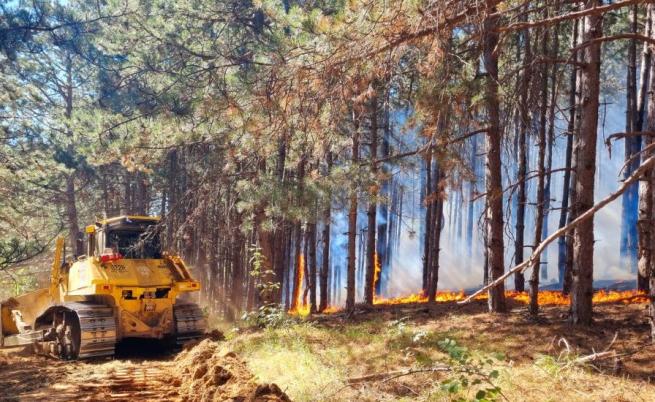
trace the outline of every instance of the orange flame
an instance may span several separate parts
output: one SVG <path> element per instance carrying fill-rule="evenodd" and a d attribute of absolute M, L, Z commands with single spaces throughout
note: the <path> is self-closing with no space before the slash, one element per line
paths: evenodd
<path fill-rule="evenodd" d="M 373 286 L 373 290 L 374 294 L 378 283 L 381 270 L 381 267 L 379 259 L 377 252 L 375 252 L 374 255 L 374 271 Z"/>
<path fill-rule="evenodd" d="M 303 303 L 302 290 L 304 275 L 305 265 L 304 256 L 301 252 L 298 257 L 298 269 L 296 275 L 293 291 L 293 295 L 292 302 L 289 312 L 293 314 L 294 313 L 298 313 L 302 315 L 308 315 L 306 314 L 301 314 L 301 310 L 305 310 L 306 308 L 308 314 L 309 309 L 306 303 Z"/>
<path fill-rule="evenodd" d="M 600 304 L 619 303 L 628 304 L 640 304 L 647 303 L 649 299 L 645 293 L 636 290 L 620 291 L 609 291 L 601 290 L 593 294 L 593 304 Z M 428 299 L 423 292 L 400 297 L 390 298 L 375 296 L 374 301 L 374 305 L 391 305 L 408 304 L 427 303 Z M 550 305 L 570 305 L 570 298 L 559 291 L 540 291 L 538 297 L 538 303 L 543 306 Z M 462 289 L 458 292 L 448 291 L 438 292 L 436 296 L 436 302 L 455 302 L 464 300 L 467 296 Z M 524 304 L 529 304 L 529 295 L 527 292 L 505 291 L 506 297 Z M 327 314 L 339 312 L 343 309 L 337 306 L 330 306 L 323 312 Z M 475 300 L 487 300 L 488 295 L 485 293 L 475 297 Z"/>

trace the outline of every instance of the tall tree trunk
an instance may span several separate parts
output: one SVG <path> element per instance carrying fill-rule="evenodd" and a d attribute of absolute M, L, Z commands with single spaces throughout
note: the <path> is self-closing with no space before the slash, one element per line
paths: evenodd
<path fill-rule="evenodd" d="M 485 102 L 488 118 L 486 165 L 486 188 L 488 207 L 486 212 L 488 221 L 487 227 L 488 237 L 488 242 L 487 246 L 490 280 L 494 281 L 504 273 L 504 236 L 502 175 L 501 156 L 501 143 L 500 110 L 498 90 L 498 54 L 496 48 L 498 44 L 498 35 L 497 30 L 499 17 L 496 13 L 495 1 L 487 0 L 487 16 L 484 21 L 483 27 L 482 44 L 483 61 L 487 76 L 485 86 Z M 494 312 L 502 312 L 506 311 L 504 284 L 501 284 L 489 290 L 489 311 Z"/>
<path fill-rule="evenodd" d="M 434 208 L 431 199 L 433 191 L 432 186 L 433 182 L 432 177 L 432 168 L 433 150 L 431 145 L 429 151 L 425 159 L 426 178 L 425 185 L 425 190 L 423 200 L 425 207 L 425 229 L 423 235 L 423 259 L 422 282 L 422 289 L 427 292 L 429 284 L 429 270 L 431 266 L 432 247 L 431 249 L 433 230 L 432 231 Z"/>
<path fill-rule="evenodd" d="M 388 201 L 381 202 L 379 207 L 381 219 L 377 226 L 377 251 L 380 268 L 374 291 L 378 295 L 382 295 L 387 287 L 390 277 L 389 273 L 391 253 L 389 230 L 392 223 L 392 216 L 389 209 L 394 206 L 390 201 L 392 200 L 391 187 L 392 183 L 386 164 L 382 163 L 378 168 L 382 171 L 381 190 L 382 198 Z M 390 142 L 391 132 L 390 117 L 389 90 L 385 90 L 385 100 L 382 108 L 384 119 L 384 123 L 381 150 L 381 158 L 387 158 L 390 154 Z"/>
<path fill-rule="evenodd" d="M 317 227 L 316 223 L 310 223 L 308 226 L 308 230 L 307 239 L 309 243 L 307 247 L 308 249 L 308 262 L 309 282 L 308 280 L 309 288 L 309 295 L 310 313 L 317 313 L 317 262 L 317 252 L 316 248 L 317 234 Z"/>
<path fill-rule="evenodd" d="M 353 183 L 350 190 L 350 207 L 348 217 L 348 260 L 346 284 L 346 310 L 350 311 L 354 310 L 355 300 L 356 251 L 357 231 L 358 195 L 358 189 L 355 183 Z M 352 168 L 356 169 L 359 162 L 359 117 L 357 113 L 353 113 L 353 117 L 354 129 L 352 143 Z"/>
<path fill-rule="evenodd" d="M 541 74 L 540 105 L 540 117 L 538 133 L 538 153 L 537 170 L 538 180 L 537 189 L 536 210 L 533 248 L 541 243 L 544 217 L 545 169 L 546 137 L 548 105 L 548 66 L 543 64 Z M 536 316 L 539 310 L 538 301 L 538 297 L 541 262 L 541 256 L 534 259 L 529 283 L 530 287 L 530 296 L 529 311 L 531 315 Z M 542 48 L 542 54 L 548 55 L 548 44 L 549 30 L 543 27 Z M 548 18 L 547 7 L 544 12 L 544 18 Z"/>
<path fill-rule="evenodd" d="M 243 302 L 243 260 L 244 262 L 243 254 L 245 246 L 243 236 L 240 230 L 241 219 L 239 218 L 234 221 L 232 230 L 234 234 L 232 240 L 232 259 L 231 263 L 232 267 L 232 285 L 230 291 L 230 297 L 229 312 L 232 319 L 236 319 L 242 308 Z M 210 255 L 216 252 L 214 250 L 210 250 Z M 214 269 L 213 268 L 210 263 L 210 269 Z"/>
<path fill-rule="evenodd" d="M 176 215 L 175 210 L 177 206 L 177 188 L 176 181 L 178 170 L 178 152 L 176 149 L 172 149 L 168 155 L 169 163 L 167 175 L 168 177 L 168 188 L 167 192 L 168 198 L 168 215 L 166 221 L 166 227 L 167 235 L 166 239 L 168 247 L 171 251 L 176 247 L 173 246 L 174 240 L 174 230 L 176 219 L 175 220 Z"/>
<path fill-rule="evenodd" d="M 576 213 L 581 214 L 593 207 L 596 165 L 596 153 L 600 79 L 601 53 L 601 47 L 599 42 L 591 42 L 602 36 L 602 15 L 591 14 L 583 18 L 582 42 L 587 45 L 582 51 L 582 61 L 584 65 L 581 69 L 581 94 L 582 100 L 580 105 L 581 117 L 577 152 L 576 175 Z M 571 302 L 572 322 L 576 324 L 589 325 L 592 321 L 593 274 L 594 240 L 594 223 L 592 218 L 579 224 L 574 233 L 573 277 L 572 298 Z M 602 5 L 600 0 L 587 0 L 584 8 L 589 9 Z"/>
<path fill-rule="evenodd" d="M 432 225 L 433 230 L 432 241 L 430 245 L 432 252 L 431 262 L 427 292 L 428 300 L 431 303 L 435 302 L 437 290 L 439 269 L 440 245 L 440 241 L 443 222 L 443 198 L 441 192 L 440 183 L 442 179 L 442 173 L 437 160 L 435 160 L 433 178 L 434 176 L 433 193 L 430 197 L 434 210 L 432 218 L 433 220 Z"/>
<path fill-rule="evenodd" d="M 553 162 L 553 151 L 555 139 L 555 125 L 558 81 L 559 67 L 557 64 L 553 64 L 550 76 L 550 90 L 548 116 L 547 155 L 545 170 L 546 178 L 545 176 L 544 200 L 543 208 L 544 212 L 542 232 L 542 239 L 547 238 L 549 233 L 549 220 L 551 205 L 551 184 L 552 174 L 551 174 Z M 560 28 L 559 24 L 554 27 L 553 42 L 550 52 L 551 59 L 557 59 L 559 55 L 559 44 Z M 548 278 L 548 258 L 545 254 L 541 272 L 541 278 L 545 280 Z M 555 1 L 555 7 L 559 7 L 560 1 Z"/>
<path fill-rule="evenodd" d="M 66 178 L 65 205 L 68 223 L 70 250 L 74 257 L 83 254 L 83 245 L 79 238 L 79 229 L 78 216 L 76 202 L 76 187 L 75 189 L 76 166 L 72 166 L 73 170 Z M 71 54 L 67 51 L 65 60 L 66 64 L 66 84 L 61 94 L 65 103 L 65 117 L 67 121 L 67 128 L 66 133 L 68 137 L 73 137 L 73 132 L 69 125 L 72 117 L 73 107 L 73 90 L 72 61 Z M 68 157 L 73 161 L 75 152 L 72 143 L 67 148 Z"/>
<path fill-rule="evenodd" d="M 83 249 L 82 244 L 79 240 L 79 228 L 77 210 L 75 188 L 75 178 L 74 174 L 70 174 L 66 179 L 66 190 L 65 194 L 66 204 L 66 211 L 68 223 L 69 239 L 70 240 L 71 252 L 74 257 L 83 254 Z"/>
<path fill-rule="evenodd" d="M 297 311 L 301 304 L 301 293 L 305 270 L 305 262 L 302 248 L 303 238 L 303 231 L 300 223 L 299 222 L 295 225 L 294 236 L 294 273 L 293 278 L 294 278 L 290 309 L 292 311 Z"/>
<path fill-rule="evenodd" d="M 371 127 L 370 148 L 371 172 L 374 182 L 371 187 L 369 205 L 367 213 L 368 222 L 367 245 L 367 263 L 365 279 L 365 303 L 369 305 L 373 304 L 375 292 L 375 281 L 376 271 L 380 262 L 376 252 L 377 207 L 377 200 L 379 188 L 377 174 L 378 168 L 376 163 L 378 151 L 378 108 L 377 87 L 373 90 L 376 91 L 371 100 Z"/>
<path fill-rule="evenodd" d="M 524 29 L 521 34 L 523 47 L 522 72 L 520 79 L 520 93 L 518 143 L 517 142 L 518 154 L 518 164 L 517 181 L 518 185 L 517 194 L 517 203 L 514 251 L 515 265 L 521 264 L 524 259 L 524 249 L 525 215 L 527 199 L 526 194 L 526 179 L 528 166 L 527 155 L 527 146 L 526 141 L 528 126 L 530 122 L 528 99 L 528 94 L 532 72 L 530 66 L 533 60 L 532 59 L 530 37 L 530 29 Z M 523 272 L 517 272 L 514 276 L 514 286 L 516 291 L 524 292 L 525 286 L 525 280 Z M 522 20 L 527 21 L 527 10 L 528 6 L 526 5 L 525 10 L 522 14 Z"/>
<path fill-rule="evenodd" d="M 121 205 L 121 215 L 130 215 L 132 212 L 132 207 L 131 174 L 127 170 L 124 174 L 124 184 L 123 201 Z"/>
<path fill-rule="evenodd" d="M 621 245 L 620 249 L 621 259 L 630 272 L 637 273 L 636 253 L 637 247 L 637 231 L 636 226 L 638 205 L 638 185 L 634 184 L 622 195 Z M 637 108 L 636 50 L 637 46 L 636 40 L 629 40 L 628 57 L 626 103 L 626 133 L 635 131 Z M 641 137 L 625 136 L 625 161 L 631 160 L 632 156 L 638 154 L 641 148 Z M 638 33 L 637 20 L 638 8 L 635 4 L 629 12 L 630 16 L 630 27 L 632 33 Z M 635 158 L 623 171 L 625 180 L 636 170 L 640 162 L 640 158 Z M 645 277 L 640 282 L 648 282 Z"/>
<path fill-rule="evenodd" d="M 649 278 L 649 288 L 648 293 L 651 298 L 649 316 L 651 327 L 651 339 L 655 343 L 655 245 L 655 237 L 652 226 L 655 216 L 655 203 L 653 197 L 655 197 L 655 173 L 652 168 L 646 171 L 644 176 L 639 183 L 639 216 L 638 220 L 639 240 L 639 255 L 638 268 L 641 275 Z M 651 61 L 652 54 L 642 56 L 642 65 L 648 63 L 649 74 L 642 74 L 642 88 L 648 88 L 647 94 L 648 98 L 648 108 L 646 130 L 655 132 L 655 62 Z M 649 3 L 647 11 L 646 30 L 650 37 L 655 39 L 655 27 L 652 22 L 655 17 L 655 5 Z M 649 136 L 644 136 L 644 144 L 645 148 L 653 143 L 653 138 Z M 646 159 L 655 154 L 651 151 L 642 157 Z M 645 52 L 649 52 L 649 46 L 644 46 Z"/>
<path fill-rule="evenodd" d="M 564 227 L 570 219 L 570 210 L 569 212 L 572 169 L 573 149 L 573 144 L 575 136 L 577 99 L 578 76 L 579 72 L 576 66 L 572 64 L 569 82 L 569 106 L 567 132 L 567 141 L 565 155 L 565 169 L 563 180 L 562 201 L 558 229 Z M 559 282 L 562 286 L 564 295 L 569 293 L 572 280 L 571 273 L 571 265 L 568 258 L 569 250 L 568 246 L 572 241 L 572 234 L 570 233 L 558 239 L 558 274 Z M 573 24 L 573 30 L 571 38 L 571 48 L 575 48 L 578 43 L 579 23 L 576 19 Z M 578 55 L 577 53 L 572 56 L 574 62 L 578 61 Z"/>
<path fill-rule="evenodd" d="M 468 256 L 471 257 L 473 253 L 473 238 L 474 216 L 474 202 L 473 200 L 477 192 L 476 185 L 478 177 L 477 150 L 478 137 L 477 135 L 472 138 L 470 146 L 471 148 L 471 158 L 470 162 L 472 167 L 471 169 L 475 178 L 469 182 L 469 190 L 467 210 L 466 244 Z"/>
<path fill-rule="evenodd" d="M 319 312 L 323 312 L 327 307 L 329 303 L 329 290 L 328 283 L 330 263 L 330 251 L 331 211 L 331 206 L 330 201 L 331 197 L 329 197 L 323 213 L 323 218 L 322 241 L 323 245 L 322 250 L 320 277 L 320 293 Z M 332 167 L 332 153 L 328 151 L 326 156 L 327 162 L 327 168 L 326 175 L 329 175 Z"/>
<path fill-rule="evenodd" d="M 149 202 L 148 197 L 148 191 L 147 180 L 144 174 L 139 171 L 136 175 L 137 194 L 136 213 L 143 216 L 147 215 Z"/>
<path fill-rule="evenodd" d="M 259 210 L 256 217 L 257 238 L 262 257 L 260 271 L 260 277 L 257 284 L 259 292 L 258 297 L 260 305 L 266 305 L 278 303 L 279 301 L 276 296 L 277 292 L 272 288 L 276 283 L 279 287 L 279 281 L 276 277 L 274 269 L 273 259 L 274 253 L 273 247 L 274 243 L 274 237 L 272 232 L 264 228 L 264 221 L 266 218 L 263 210 Z M 255 304 L 255 298 L 250 302 Z"/>
<path fill-rule="evenodd" d="M 649 281 L 652 268 L 651 261 L 652 257 L 653 232 L 652 225 L 653 221 L 652 202 L 652 190 L 651 184 L 653 173 L 649 170 L 639 185 L 637 226 L 638 234 L 638 249 L 637 266 L 638 270 L 637 281 L 637 289 L 647 291 L 650 287 Z M 652 61 L 652 52 L 649 44 L 644 43 L 641 59 L 640 80 L 634 131 L 641 132 L 644 126 L 646 102 L 648 95 L 652 96 L 652 92 L 655 88 L 653 84 Z M 648 37 L 655 37 L 653 33 L 653 5 L 648 5 L 645 23 L 644 35 Z M 646 135 L 643 139 L 644 148 L 652 143 L 652 137 Z M 651 97 L 648 101 L 649 107 L 649 120 L 650 118 L 650 106 L 652 102 Z M 651 126 L 649 121 L 649 129 L 654 129 L 655 125 Z M 642 156 L 643 160 L 647 158 L 650 154 Z"/>

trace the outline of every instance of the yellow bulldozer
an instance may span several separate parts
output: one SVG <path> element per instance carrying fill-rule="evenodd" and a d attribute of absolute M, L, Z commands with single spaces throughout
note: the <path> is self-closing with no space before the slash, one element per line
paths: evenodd
<path fill-rule="evenodd" d="M 189 270 L 179 256 L 163 252 L 160 243 L 157 217 L 135 216 L 122 216 L 103 220 L 85 228 L 86 254 L 66 259 L 64 237 L 57 238 L 51 273 L 50 286 L 0 303 L 0 347 L 33 345 L 36 352 L 68 360 L 113 356 L 117 342 L 127 338 L 142 338 L 169 341 L 179 345 L 202 336 L 206 328 L 206 320 L 199 305 L 184 300 L 188 292 L 200 291 L 200 284 L 191 277 Z"/>

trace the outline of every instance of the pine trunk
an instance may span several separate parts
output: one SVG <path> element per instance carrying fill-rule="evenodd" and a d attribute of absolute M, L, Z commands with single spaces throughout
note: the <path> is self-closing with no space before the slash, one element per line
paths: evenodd
<path fill-rule="evenodd" d="M 650 313 L 651 335 L 652 342 L 655 343 L 655 251 L 655 237 L 652 227 L 655 214 L 655 203 L 653 199 L 655 195 L 655 173 L 652 168 L 646 171 L 639 184 L 639 216 L 638 220 L 639 240 L 639 254 L 638 267 L 641 275 L 649 278 Z M 646 128 L 649 131 L 655 131 L 655 63 L 650 60 L 652 55 L 645 54 L 642 63 L 647 59 L 649 73 L 642 77 L 642 87 L 647 87 L 648 105 Z M 655 5 L 649 3 L 646 24 L 646 29 L 650 37 L 655 39 L 655 26 L 653 26 L 653 18 L 655 18 Z M 644 136 L 644 147 L 653 144 L 653 138 L 649 136 Z M 655 154 L 651 151 L 642 157 L 645 159 Z M 649 46 L 644 47 L 646 53 Z"/>
<path fill-rule="evenodd" d="M 482 43 L 483 62 L 487 76 L 485 87 L 485 101 L 488 117 L 486 166 L 487 220 L 488 243 L 487 248 L 490 280 L 494 281 L 504 273 L 504 233 L 501 152 L 501 143 L 500 110 L 498 88 L 498 56 L 497 52 L 498 38 L 497 30 L 499 17 L 496 13 L 495 1 L 487 0 L 488 14 L 484 21 Z M 488 304 L 490 312 L 502 312 L 506 311 L 504 284 L 501 284 L 489 290 Z"/>
<path fill-rule="evenodd" d="M 432 161 L 433 157 L 432 147 L 431 146 L 428 154 L 425 158 L 426 182 L 425 180 L 425 194 L 423 198 L 423 202 L 425 206 L 425 229 L 423 235 L 423 259 L 422 282 L 422 289 L 427 292 L 429 283 L 429 270 L 431 266 L 431 262 L 432 250 L 430 246 L 433 232 L 432 227 L 433 223 L 433 219 L 432 217 L 434 213 L 433 203 L 431 200 L 431 196 L 433 192 L 432 185 Z"/>
<path fill-rule="evenodd" d="M 621 245 L 620 250 L 621 258 L 628 271 L 637 274 L 637 235 L 638 185 L 634 184 L 622 195 Z M 636 131 L 637 101 L 636 53 L 637 45 L 636 40 L 629 40 L 628 51 L 628 57 L 626 103 L 626 133 Z M 622 171 L 626 180 L 638 167 L 640 162 L 640 158 L 635 158 L 628 163 L 632 156 L 638 154 L 641 148 L 641 137 L 625 136 L 624 157 L 628 167 Z M 637 33 L 637 6 L 633 6 L 629 12 L 630 16 L 630 28 L 632 33 Z M 641 278 L 638 283 L 648 282 L 646 278 Z"/>
<path fill-rule="evenodd" d="M 530 122 L 528 99 L 528 94 L 532 72 L 530 66 L 532 59 L 529 28 L 521 32 L 523 47 L 522 72 L 519 84 L 520 87 L 519 126 L 517 146 L 518 150 L 517 193 L 517 205 L 516 218 L 514 251 L 515 265 L 521 264 L 524 259 L 524 249 L 525 215 L 527 199 L 526 194 L 526 179 L 528 166 L 527 155 L 527 146 L 526 142 L 528 126 Z M 525 290 L 525 280 L 523 272 L 517 272 L 514 276 L 514 289 L 521 292 Z M 527 5 L 526 12 L 522 13 L 522 20 L 527 20 Z"/>
<path fill-rule="evenodd" d="M 374 181 L 371 187 L 369 205 L 367 213 L 368 222 L 367 243 L 366 253 L 367 261 L 365 280 L 365 291 L 364 295 L 365 303 L 369 305 L 373 304 L 375 293 L 375 284 L 379 263 L 376 249 L 377 209 L 378 184 L 377 175 L 377 162 L 376 164 L 378 149 L 378 107 L 377 94 L 374 94 L 371 103 L 371 129 L 370 146 L 371 174 Z"/>
<path fill-rule="evenodd" d="M 431 204 L 434 210 L 432 218 L 433 219 L 432 226 L 433 230 L 432 241 L 430 245 L 431 253 L 432 254 L 428 286 L 428 301 L 432 303 L 436 301 L 436 297 L 439 271 L 440 243 L 441 234 L 443 223 L 443 202 L 440 187 L 440 183 L 442 179 L 442 173 L 436 160 L 435 159 L 433 178 L 434 183 L 433 188 L 434 190 L 431 196 Z"/>
<path fill-rule="evenodd" d="M 637 289 L 647 292 L 650 288 L 649 278 L 652 267 L 652 259 L 653 231 L 652 227 L 653 219 L 652 201 L 653 194 L 652 181 L 655 179 L 651 170 L 648 170 L 640 183 L 638 191 L 638 204 L 637 229 L 638 233 L 637 264 Z M 650 108 L 653 102 L 652 98 L 655 87 L 653 83 L 653 73 L 651 56 L 652 52 L 649 44 L 645 43 L 641 57 L 640 81 L 634 132 L 641 132 L 644 126 L 646 102 L 647 98 L 651 96 L 648 100 L 649 109 L 648 122 L 648 129 L 652 131 L 655 127 L 650 120 Z M 653 33 L 653 5 L 648 5 L 645 23 L 644 35 L 648 37 L 655 37 Z M 644 136 L 643 141 L 644 148 L 652 143 L 652 136 Z M 643 160 L 648 158 L 652 153 L 642 156 Z"/>
<path fill-rule="evenodd" d="M 309 295 L 310 313 L 317 313 L 317 254 L 316 246 L 317 236 L 317 228 L 315 223 L 308 224 L 308 232 L 307 237 L 308 243 L 308 267 L 309 279 L 308 283 L 309 287 Z"/>
<path fill-rule="evenodd" d="M 350 190 L 350 207 L 348 217 L 348 260 L 346 284 L 346 310 L 350 311 L 354 310 L 355 302 L 356 251 L 357 235 L 358 190 L 354 182 Z M 358 116 L 353 115 L 354 129 L 352 143 L 352 169 L 356 168 L 359 162 L 359 125 Z"/>
<path fill-rule="evenodd" d="M 319 283 L 320 291 L 319 312 L 323 312 L 327 307 L 329 303 L 329 288 L 328 283 L 330 263 L 330 255 L 331 207 L 330 201 L 328 200 L 323 213 L 322 244 L 323 244 L 321 262 L 320 279 Z M 327 175 L 329 175 L 332 167 L 332 153 L 328 152 L 326 156 L 327 162 Z"/>
<path fill-rule="evenodd" d="M 596 160 L 597 130 L 598 121 L 601 44 L 593 41 L 602 36 L 602 15 L 591 14 L 583 18 L 582 43 L 587 45 L 582 51 L 581 85 L 580 122 L 580 129 L 578 141 L 576 172 L 576 202 L 575 210 L 577 214 L 581 214 L 594 206 L 594 199 Z M 579 224 L 574 233 L 573 268 L 573 281 L 571 305 L 572 322 L 576 324 L 589 325 L 592 321 L 594 234 L 594 222 L 592 218 Z M 601 5 L 600 0 L 589 0 L 584 3 L 587 10 Z"/>
<path fill-rule="evenodd" d="M 548 70 L 547 65 L 543 64 L 541 74 L 540 107 L 540 117 L 538 135 L 537 188 L 536 211 L 534 230 L 534 237 L 533 248 L 541 243 L 544 218 L 545 184 L 545 174 L 546 134 L 547 124 L 548 102 Z M 541 261 L 541 257 L 539 256 L 533 260 L 531 275 L 529 283 L 530 287 L 530 296 L 529 311 L 531 315 L 535 316 L 539 313 L 538 298 Z M 546 55 L 548 52 L 548 38 L 549 30 L 544 28 L 542 40 L 542 54 Z M 547 18 L 547 13 L 543 18 Z"/>

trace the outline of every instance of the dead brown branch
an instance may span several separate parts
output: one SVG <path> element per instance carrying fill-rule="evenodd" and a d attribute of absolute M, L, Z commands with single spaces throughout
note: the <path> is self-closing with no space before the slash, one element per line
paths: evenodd
<path fill-rule="evenodd" d="M 381 381 L 386 382 L 399 377 L 415 374 L 422 373 L 447 372 L 451 371 L 451 366 L 442 365 L 419 369 L 413 368 L 403 370 L 399 370 L 381 373 L 376 373 L 364 376 L 346 379 L 348 384 L 356 384 L 371 381 Z"/>
<path fill-rule="evenodd" d="M 582 18 L 589 15 L 602 14 L 628 6 L 638 4 L 644 4 L 648 2 L 645 0 L 625 0 L 614 3 L 590 8 L 541 20 L 525 22 L 514 23 L 498 29 L 499 32 L 508 32 L 520 30 L 537 27 L 544 27 L 551 26 L 564 21 Z"/>

